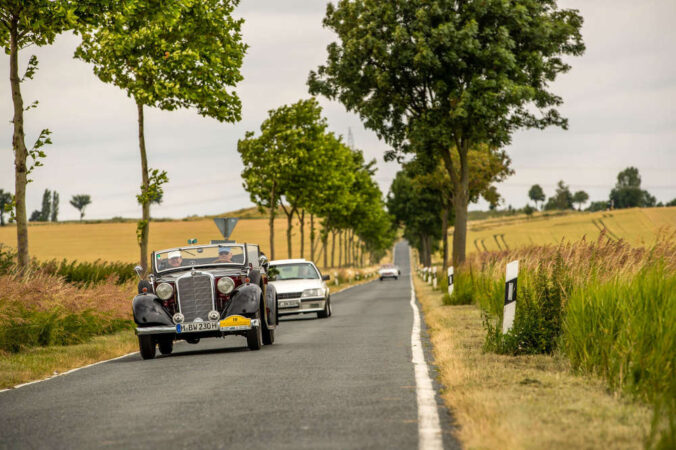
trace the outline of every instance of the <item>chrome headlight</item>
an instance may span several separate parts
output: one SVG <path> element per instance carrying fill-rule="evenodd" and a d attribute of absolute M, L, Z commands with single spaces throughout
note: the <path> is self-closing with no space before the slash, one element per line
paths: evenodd
<path fill-rule="evenodd" d="M 229 277 L 221 277 L 217 283 L 217 288 L 220 293 L 224 294 L 228 294 L 234 290 L 235 286 L 235 284 L 233 280 Z"/>
<path fill-rule="evenodd" d="M 173 287 L 168 283 L 161 283 L 157 286 L 156 291 L 156 293 L 159 298 L 163 300 L 166 300 L 172 297 L 174 292 Z"/>
<path fill-rule="evenodd" d="M 308 289 L 304 290 L 301 296 L 301 298 L 310 297 L 318 297 L 323 296 L 323 289 L 317 289 Z"/>

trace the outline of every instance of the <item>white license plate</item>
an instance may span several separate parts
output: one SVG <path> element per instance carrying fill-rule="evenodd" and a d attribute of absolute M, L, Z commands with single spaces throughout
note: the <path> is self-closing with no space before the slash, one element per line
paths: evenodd
<path fill-rule="evenodd" d="M 219 322 L 188 322 L 190 323 L 176 324 L 176 332 L 178 333 L 197 332 L 215 330 L 219 330 Z"/>
<path fill-rule="evenodd" d="M 300 300 L 280 300 L 279 303 L 279 308 L 289 308 L 298 307 L 300 302 L 298 301 Z"/>

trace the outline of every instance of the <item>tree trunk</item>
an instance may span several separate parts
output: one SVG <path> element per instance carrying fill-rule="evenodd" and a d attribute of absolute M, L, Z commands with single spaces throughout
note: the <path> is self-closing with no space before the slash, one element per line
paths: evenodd
<path fill-rule="evenodd" d="M 442 259 L 443 257 L 442 270 L 443 274 L 447 274 L 448 262 L 448 216 L 449 210 L 448 206 L 444 206 L 442 210 L 442 248 L 443 246 Z"/>
<path fill-rule="evenodd" d="M 17 263 L 22 270 L 29 266 L 29 255 L 26 206 L 27 165 L 26 161 L 28 153 L 25 143 L 23 115 L 24 109 L 20 85 L 21 81 L 18 72 L 18 18 L 13 16 L 10 25 L 10 83 L 14 110 L 13 123 L 13 136 L 12 141 L 15 160 L 15 212 L 17 227 Z"/>
<path fill-rule="evenodd" d="M 291 259 L 292 257 L 292 232 L 293 226 L 292 222 L 294 213 L 296 212 L 296 208 L 294 207 L 289 210 L 288 211 L 286 207 L 282 202 L 281 205 L 287 217 L 287 232 L 286 230 L 287 238 L 287 244 L 288 258 Z"/>
<path fill-rule="evenodd" d="M 327 269 L 328 267 L 328 231 L 322 230 L 323 234 L 322 237 L 323 243 L 322 245 L 324 261 L 324 268 Z"/>
<path fill-rule="evenodd" d="M 296 210 L 296 214 L 299 219 L 300 237 L 300 258 L 304 258 L 304 221 L 305 211 L 303 210 L 302 209 L 300 214 Z"/>
<path fill-rule="evenodd" d="M 452 148 L 442 152 L 442 156 L 453 185 L 453 195 L 452 200 L 455 214 L 454 221 L 453 248 L 453 253 L 452 258 L 454 267 L 458 267 L 464 263 L 466 258 L 466 249 L 467 221 L 468 215 L 467 210 L 469 195 L 468 196 L 469 173 L 468 159 L 469 143 L 463 139 L 456 139 L 456 146 L 459 156 L 459 161 L 460 167 L 456 171 L 451 156 Z"/>
<path fill-rule="evenodd" d="M 340 230 L 338 234 L 339 241 L 338 244 L 338 267 L 341 268 L 343 267 L 343 246 L 344 234 L 344 230 Z"/>
<path fill-rule="evenodd" d="M 269 228 L 270 250 L 270 260 L 275 260 L 274 234 L 276 210 L 276 181 L 273 181 L 270 200 L 270 205 Z"/>
<path fill-rule="evenodd" d="M 334 268 L 335 266 L 335 258 L 334 260 L 335 252 L 335 242 L 336 232 L 334 229 L 332 232 L 332 238 L 331 257 L 331 267 Z"/>
<path fill-rule="evenodd" d="M 146 274 L 148 270 L 148 263 L 147 259 L 149 235 L 150 207 L 150 203 L 146 198 L 142 204 L 142 220 L 139 226 L 140 236 L 138 236 L 140 248 L 140 264 Z M 141 158 L 142 174 L 142 189 L 144 193 L 147 192 L 149 185 L 149 176 L 144 134 L 144 120 L 143 105 L 137 101 L 139 142 L 139 146 Z"/>
<path fill-rule="evenodd" d="M 314 261 L 315 259 L 315 238 L 316 236 L 315 231 L 314 216 L 311 212 L 310 217 L 310 260 Z"/>

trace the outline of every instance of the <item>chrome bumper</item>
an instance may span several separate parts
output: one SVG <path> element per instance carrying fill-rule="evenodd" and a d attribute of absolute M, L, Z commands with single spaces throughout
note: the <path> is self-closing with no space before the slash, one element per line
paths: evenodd
<path fill-rule="evenodd" d="M 185 333 L 179 333 L 182 334 L 194 334 L 211 333 L 215 331 L 225 332 L 240 331 L 247 331 L 260 326 L 260 319 L 251 319 L 251 325 L 228 326 L 226 327 L 221 326 L 218 330 L 213 330 L 197 331 Z M 176 330 L 176 326 L 152 326 L 150 327 L 136 328 L 136 335 L 172 334 L 179 334 Z"/>

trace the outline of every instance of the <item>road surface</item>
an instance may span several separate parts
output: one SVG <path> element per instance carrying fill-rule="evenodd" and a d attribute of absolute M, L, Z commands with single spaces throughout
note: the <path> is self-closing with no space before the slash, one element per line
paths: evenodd
<path fill-rule="evenodd" d="M 403 270 L 399 280 L 375 281 L 332 295 L 333 317 L 317 320 L 313 314 L 282 319 L 275 344 L 258 351 L 247 351 L 245 337 L 232 336 L 221 339 L 206 339 L 196 345 L 177 343 L 172 354 L 143 362 L 138 353 L 34 384 L 0 393 L 0 448 L 266 448 L 270 449 L 327 448 L 343 449 L 354 448 L 414 449 L 419 447 L 417 393 L 412 354 L 413 311 L 410 304 L 409 252 L 406 243 L 398 243 L 396 250 L 396 262 Z M 436 395 L 434 399 L 440 419 L 443 448 L 458 448 L 450 433 L 451 418 Z"/>

